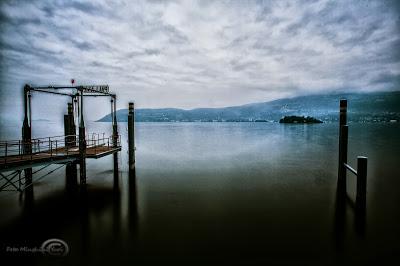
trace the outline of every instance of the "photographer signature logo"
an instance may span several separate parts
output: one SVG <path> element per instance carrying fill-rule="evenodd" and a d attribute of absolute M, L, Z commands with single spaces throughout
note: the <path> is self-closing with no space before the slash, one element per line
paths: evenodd
<path fill-rule="evenodd" d="M 49 255 L 56 256 L 66 256 L 69 252 L 69 248 L 68 244 L 64 241 L 60 239 L 47 239 L 41 246 L 41 248 L 43 252 Z"/>
<path fill-rule="evenodd" d="M 69 252 L 69 248 L 68 244 L 64 241 L 60 239 L 52 238 L 54 239 L 49 239 L 43 242 L 41 246 L 40 247 L 24 246 L 7 246 L 6 248 L 6 252 L 22 255 L 27 255 L 40 254 L 52 256 L 66 256 Z"/>

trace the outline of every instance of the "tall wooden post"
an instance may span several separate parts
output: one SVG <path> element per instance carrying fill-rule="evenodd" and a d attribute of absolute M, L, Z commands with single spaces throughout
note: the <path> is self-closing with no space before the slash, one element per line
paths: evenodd
<path fill-rule="evenodd" d="M 367 162 L 368 158 L 363 156 L 358 156 L 357 159 L 357 182 L 356 203 L 356 207 L 359 213 L 360 212 L 364 212 L 366 208 L 366 203 L 367 183 Z"/>
<path fill-rule="evenodd" d="M 135 131 L 134 105 L 133 101 L 129 103 L 128 114 L 128 163 L 129 178 L 128 183 L 129 186 L 128 201 L 129 214 L 128 219 L 129 225 L 129 229 L 134 236 L 138 235 L 137 234 L 137 220 L 138 216 L 137 207 L 137 192 L 136 183 L 135 160 Z"/>
<path fill-rule="evenodd" d="M 81 96 L 80 107 L 80 115 L 79 136 L 79 151 L 80 175 L 80 184 L 82 185 L 86 185 L 86 147 L 85 132 L 85 128 L 83 114 L 83 89 L 81 89 L 80 92 Z"/>
<path fill-rule="evenodd" d="M 24 87 L 24 118 L 22 130 L 23 146 L 23 154 L 27 155 L 32 153 L 31 134 L 31 105 L 30 86 L 26 84 Z M 25 170 L 24 168 L 25 182 L 25 187 L 26 187 L 33 192 L 32 179 L 32 168 L 26 168 Z"/>
<path fill-rule="evenodd" d="M 113 126 L 113 146 L 115 149 L 118 145 L 118 129 L 117 125 L 116 108 L 116 95 L 113 95 L 111 101 L 112 106 Z M 114 166 L 114 187 L 115 189 L 119 188 L 119 177 L 118 173 L 119 169 L 118 164 L 118 152 L 114 152 L 113 156 Z"/>
<path fill-rule="evenodd" d="M 74 146 L 75 146 L 76 140 L 76 136 L 75 138 L 76 131 L 73 110 L 73 103 L 71 102 L 72 103 L 68 103 L 68 112 L 64 117 L 64 133 L 66 137 L 65 138 L 65 153 L 68 154 L 68 149 Z M 66 165 L 66 186 L 68 190 L 73 188 L 77 186 L 77 165 L 75 161 L 72 162 Z"/>
<path fill-rule="evenodd" d="M 345 194 L 347 190 L 347 177 L 346 168 L 344 164 L 347 163 L 348 151 L 348 125 L 342 125 L 341 128 L 340 133 L 339 160 L 339 166 L 338 183 L 339 191 L 341 191 Z"/>
<path fill-rule="evenodd" d="M 340 102 L 340 119 L 339 117 L 340 121 L 339 120 L 340 124 L 341 125 L 346 125 L 347 123 L 347 100 L 345 99 L 341 99 Z"/>
<path fill-rule="evenodd" d="M 340 99 L 340 106 L 339 129 L 339 154 L 338 165 L 338 180 L 337 184 L 338 186 L 338 190 L 342 193 L 346 193 L 346 169 L 343 163 L 347 163 L 347 157 L 348 137 L 347 116 L 347 99 Z"/>
<path fill-rule="evenodd" d="M 129 156 L 128 161 L 129 167 L 129 171 L 133 170 L 135 167 L 135 135 L 134 128 L 135 130 L 134 119 L 134 103 L 130 101 L 129 105 L 128 120 L 128 152 Z"/>

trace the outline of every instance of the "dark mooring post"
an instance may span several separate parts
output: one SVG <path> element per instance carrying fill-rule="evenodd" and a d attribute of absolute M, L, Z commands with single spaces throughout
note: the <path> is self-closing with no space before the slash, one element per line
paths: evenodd
<path fill-rule="evenodd" d="M 23 154 L 32 154 L 31 135 L 31 103 L 30 86 L 25 84 L 24 89 L 24 118 L 22 130 L 23 145 L 22 150 L 23 148 Z M 32 168 L 27 168 L 24 170 L 25 178 L 25 182 L 26 180 L 25 187 L 27 187 L 33 191 L 32 180 Z"/>
<path fill-rule="evenodd" d="M 137 209 L 137 193 L 136 184 L 135 161 L 135 136 L 134 132 L 135 128 L 134 111 L 134 103 L 130 101 L 129 105 L 128 120 L 128 163 L 129 176 L 128 183 L 129 188 L 128 199 L 129 216 L 128 217 L 129 229 L 135 237 L 137 234 L 137 220 L 138 216 Z"/>
<path fill-rule="evenodd" d="M 68 154 L 68 149 L 74 146 L 75 146 L 76 140 L 76 136 L 75 138 L 76 131 L 74 119 L 73 108 L 73 103 L 71 102 L 72 103 L 68 103 L 68 112 L 64 117 L 64 124 L 65 144 L 66 154 Z M 77 183 L 77 165 L 75 161 L 72 162 L 66 165 L 66 185 L 67 189 L 70 189 L 76 187 Z"/>
<path fill-rule="evenodd" d="M 337 183 L 338 187 L 338 191 L 342 194 L 346 194 L 346 169 L 343 163 L 347 163 L 347 157 L 348 137 L 347 116 L 347 99 L 340 99 L 340 107 L 339 130 L 339 150 L 338 181 Z"/>
<path fill-rule="evenodd" d="M 129 171 L 130 171 L 134 170 L 135 166 L 135 145 L 134 120 L 134 103 L 130 101 L 129 105 L 128 120 L 128 149 L 129 159 L 128 157 Z"/>
<path fill-rule="evenodd" d="M 80 184 L 82 185 L 86 185 L 86 147 L 85 132 L 85 128 L 83 114 L 83 90 L 80 91 L 81 96 L 80 107 L 80 115 L 79 136 L 79 150 L 80 176 Z"/>
<path fill-rule="evenodd" d="M 357 182 L 356 203 L 356 207 L 358 212 L 364 212 L 366 209 L 366 203 L 367 183 L 367 157 L 362 156 L 358 156 L 357 159 Z"/>
<path fill-rule="evenodd" d="M 113 146 L 115 149 L 118 145 L 118 129 L 117 125 L 116 108 L 116 95 L 113 95 L 111 101 L 113 119 Z M 114 168 L 114 187 L 116 190 L 119 186 L 119 177 L 118 173 L 119 169 L 118 164 L 118 152 L 114 152 L 113 156 Z"/>

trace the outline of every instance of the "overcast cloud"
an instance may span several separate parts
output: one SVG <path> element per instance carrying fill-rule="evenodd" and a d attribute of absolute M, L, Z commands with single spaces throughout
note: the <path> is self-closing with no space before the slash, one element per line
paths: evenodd
<path fill-rule="evenodd" d="M 72 77 L 80 84 L 109 84 L 119 98 L 119 108 L 124 108 L 129 100 L 134 100 L 139 107 L 171 107 L 186 108 L 227 106 L 266 101 L 283 97 L 330 91 L 369 91 L 398 89 L 400 84 L 400 27 L 399 10 L 394 1 L 169 1 L 104 1 L 6 1 L 0 4 L 1 108 L 12 108 L 10 101 L 19 101 L 23 83 L 39 84 L 67 84 Z"/>

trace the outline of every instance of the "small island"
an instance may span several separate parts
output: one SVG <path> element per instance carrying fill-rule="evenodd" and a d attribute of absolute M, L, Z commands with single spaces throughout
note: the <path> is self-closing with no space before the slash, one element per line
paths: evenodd
<path fill-rule="evenodd" d="M 300 123 L 304 124 L 315 123 L 323 123 L 322 121 L 312 117 L 308 116 L 307 117 L 301 116 L 286 116 L 281 119 L 280 119 L 279 123 Z"/>

